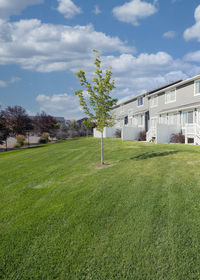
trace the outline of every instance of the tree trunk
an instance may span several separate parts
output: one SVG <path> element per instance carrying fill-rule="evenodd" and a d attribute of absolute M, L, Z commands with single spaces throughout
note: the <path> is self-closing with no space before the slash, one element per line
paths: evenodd
<path fill-rule="evenodd" d="M 7 138 L 5 142 L 6 142 L 6 152 L 8 150 L 7 143 Z"/>
<path fill-rule="evenodd" d="M 104 161 L 103 150 L 103 132 L 101 132 L 101 165 L 104 165 Z"/>

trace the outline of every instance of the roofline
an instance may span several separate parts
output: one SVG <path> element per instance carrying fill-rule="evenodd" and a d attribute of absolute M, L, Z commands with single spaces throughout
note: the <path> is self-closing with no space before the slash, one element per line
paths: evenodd
<path fill-rule="evenodd" d="M 176 87 L 181 86 L 197 79 L 200 79 L 200 74 L 197 75 L 192 77 L 185 80 L 181 81 L 176 84 L 166 87 L 166 90 L 174 89 Z M 152 93 L 152 96 L 160 93 L 164 91 L 162 90 L 158 90 L 160 91 L 156 91 L 153 95 Z"/>
<path fill-rule="evenodd" d="M 120 105 L 124 105 L 129 103 L 133 101 L 139 97 L 142 96 L 149 95 L 153 96 L 162 92 L 163 92 L 163 89 L 168 90 L 172 89 L 176 86 L 180 86 L 197 79 L 200 79 L 200 74 L 197 75 L 192 77 L 184 80 L 179 80 L 170 84 L 160 87 L 157 89 L 152 90 L 141 94 L 139 94 L 125 101 L 114 106 L 113 109 L 120 107 Z"/>

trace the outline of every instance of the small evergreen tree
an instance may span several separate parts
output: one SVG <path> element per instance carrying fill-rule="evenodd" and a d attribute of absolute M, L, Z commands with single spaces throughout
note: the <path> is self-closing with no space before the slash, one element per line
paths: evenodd
<path fill-rule="evenodd" d="M 95 68 L 96 66 L 95 76 L 93 79 L 93 86 L 89 83 L 83 70 L 81 70 L 76 74 L 80 80 L 81 86 L 84 86 L 89 96 L 89 100 L 85 99 L 82 88 L 74 93 L 79 97 L 80 104 L 83 109 L 84 113 L 89 116 L 88 122 L 96 122 L 96 129 L 101 132 L 101 164 L 104 165 L 103 146 L 103 131 L 104 127 L 108 127 L 113 126 L 113 120 L 111 114 L 112 107 L 117 103 L 117 99 L 113 99 L 110 94 L 115 87 L 114 82 L 112 79 L 112 73 L 111 69 L 105 70 L 105 74 L 101 68 L 101 61 L 98 50 L 92 50 L 96 53 L 96 57 L 94 62 Z"/>

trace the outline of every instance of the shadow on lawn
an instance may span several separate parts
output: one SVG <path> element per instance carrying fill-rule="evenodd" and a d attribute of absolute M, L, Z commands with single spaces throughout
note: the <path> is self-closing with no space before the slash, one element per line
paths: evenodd
<path fill-rule="evenodd" d="M 146 153 L 140 154 L 136 156 L 129 158 L 132 160 L 141 160 L 150 158 L 159 157 L 167 156 L 169 155 L 178 153 L 180 151 L 168 151 L 164 152 L 156 152 L 148 153 L 150 152 Z"/>

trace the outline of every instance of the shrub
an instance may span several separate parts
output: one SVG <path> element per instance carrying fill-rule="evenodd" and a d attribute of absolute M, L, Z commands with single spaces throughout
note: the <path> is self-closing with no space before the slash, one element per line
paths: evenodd
<path fill-rule="evenodd" d="M 139 135 L 139 141 L 146 141 L 146 131 L 141 131 Z"/>
<path fill-rule="evenodd" d="M 115 132 L 115 137 L 117 138 L 121 138 L 121 130 L 119 129 L 118 128 Z"/>
<path fill-rule="evenodd" d="M 16 137 L 18 146 L 17 144 L 18 148 L 19 147 L 24 145 L 25 136 L 23 135 L 17 135 Z"/>
<path fill-rule="evenodd" d="M 41 137 L 38 142 L 38 143 L 43 144 L 49 143 L 47 142 L 49 141 L 48 138 L 42 137 Z"/>
<path fill-rule="evenodd" d="M 170 140 L 171 143 L 185 143 L 185 137 L 182 133 L 181 131 L 180 133 L 174 134 L 171 135 L 171 139 Z"/>
<path fill-rule="evenodd" d="M 18 148 L 22 146 L 20 143 L 16 143 L 14 146 L 14 148 Z"/>
<path fill-rule="evenodd" d="M 49 138 L 50 134 L 48 132 L 44 132 L 43 134 L 42 132 L 42 137 L 40 138 L 38 142 L 41 144 L 45 144 L 49 142 L 50 141 Z"/>
<path fill-rule="evenodd" d="M 50 134 L 47 132 L 43 132 L 42 135 L 43 138 L 48 138 L 49 140 Z"/>

